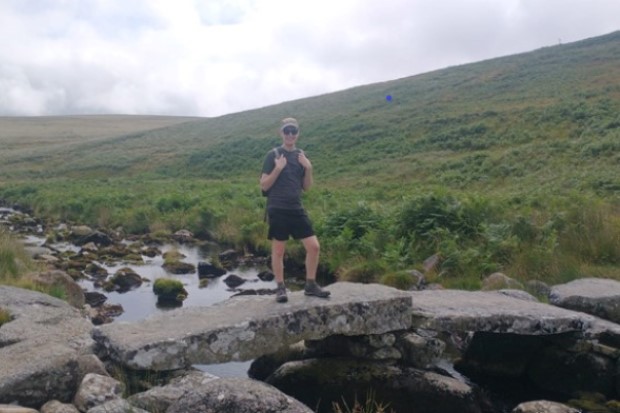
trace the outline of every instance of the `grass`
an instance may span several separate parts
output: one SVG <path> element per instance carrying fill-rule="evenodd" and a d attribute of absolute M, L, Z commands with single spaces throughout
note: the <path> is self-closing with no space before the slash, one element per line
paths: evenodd
<path fill-rule="evenodd" d="M 22 243 L 14 238 L 0 226 L 0 285 L 7 285 L 41 292 L 63 300 L 65 300 L 67 296 L 66 292 L 62 286 L 57 285 L 43 286 L 39 283 L 34 282 L 30 275 L 37 272 L 46 270 L 42 265 L 34 261 L 26 251 Z"/>
<path fill-rule="evenodd" d="M 214 238 L 226 246 L 251 253 L 268 254 L 270 244 L 265 240 L 264 205 L 257 182 L 264 155 L 280 142 L 276 132 L 278 120 L 292 114 L 302 121 L 300 144 L 314 164 L 316 186 L 303 198 L 321 241 L 323 265 L 339 277 L 367 282 L 380 280 L 402 286 L 404 281 L 394 278 L 401 270 L 422 269 L 425 258 L 435 255 L 441 258 L 436 273 L 427 275 L 447 287 L 476 289 L 484 276 L 499 270 L 521 281 L 533 279 L 554 283 L 590 275 L 617 277 L 620 260 L 620 50 L 620 31 L 601 37 L 371 85 L 226 116 L 204 119 L 164 119 L 165 124 L 138 117 L 124 117 L 121 125 L 116 117 L 90 117 L 74 129 L 84 136 L 65 136 L 61 118 L 41 138 L 41 119 L 33 119 L 30 131 L 22 118 L 0 120 L 6 128 L 0 137 L 3 153 L 0 157 L 0 199 L 31 206 L 37 215 L 55 221 L 77 222 L 104 228 L 121 227 L 130 234 L 188 229 L 201 238 Z"/>
<path fill-rule="evenodd" d="M 18 285 L 20 283 L 23 275 L 38 268 L 37 264 L 33 262 L 21 243 L 17 242 L 13 237 L 0 227 L 0 284 Z"/>
<path fill-rule="evenodd" d="M 358 401 L 356 396 L 352 406 L 350 407 L 344 399 L 341 404 L 336 402 L 332 403 L 332 409 L 333 413 L 394 413 L 394 409 L 389 409 L 389 404 L 384 404 L 376 401 L 376 396 L 373 391 L 369 391 L 366 396 L 366 399 L 362 402 Z"/>
<path fill-rule="evenodd" d="M 0 327 L 4 324 L 5 324 L 11 321 L 12 319 L 11 315 L 8 309 L 7 309 L 0 307 Z"/>

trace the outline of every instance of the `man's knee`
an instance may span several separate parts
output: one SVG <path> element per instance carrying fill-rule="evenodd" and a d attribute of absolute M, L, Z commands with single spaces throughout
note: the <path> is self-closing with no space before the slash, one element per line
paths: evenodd
<path fill-rule="evenodd" d="M 278 257 L 283 257 L 285 252 L 285 243 L 281 242 L 276 242 L 272 243 L 272 255 Z"/>
<path fill-rule="evenodd" d="M 305 243 L 305 247 L 307 254 L 314 254 L 318 255 L 320 251 L 320 245 L 317 238 L 316 237 L 312 237 L 308 239 L 307 239 Z"/>

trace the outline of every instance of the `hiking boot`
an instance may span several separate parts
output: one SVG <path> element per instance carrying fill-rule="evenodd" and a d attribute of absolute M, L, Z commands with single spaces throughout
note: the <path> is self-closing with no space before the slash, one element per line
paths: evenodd
<path fill-rule="evenodd" d="M 277 288 L 276 289 L 276 302 L 280 303 L 284 303 L 288 301 L 288 299 L 285 285 L 283 284 L 278 284 Z"/>
<path fill-rule="evenodd" d="M 304 289 L 304 294 L 308 296 L 314 296 L 322 298 L 326 298 L 329 297 L 330 293 L 329 291 L 324 290 L 315 282 L 306 282 Z"/>

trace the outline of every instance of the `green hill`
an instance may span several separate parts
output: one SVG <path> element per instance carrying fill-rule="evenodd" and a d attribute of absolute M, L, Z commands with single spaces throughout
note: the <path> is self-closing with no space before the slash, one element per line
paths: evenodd
<path fill-rule="evenodd" d="M 620 31 L 604 36 L 475 63 L 215 118 L 189 118 L 125 117 L 122 129 L 116 117 L 91 117 L 102 125 L 117 125 L 82 133 L 80 127 L 49 129 L 43 135 L 14 126 L 24 118 L 0 118 L 0 197 L 29 204 L 42 214 L 59 218 L 94 222 L 101 225 L 122 225 L 134 231 L 188 227 L 213 229 L 219 239 L 260 250 L 263 225 L 257 221 L 263 201 L 258 195 L 257 180 L 264 154 L 279 143 L 276 126 L 281 118 L 292 115 L 300 120 L 302 132 L 298 145 L 304 148 L 315 166 L 317 186 L 306 200 L 324 237 L 331 268 L 339 272 L 358 264 L 340 250 L 362 255 L 383 242 L 380 257 L 412 266 L 427 254 L 454 250 L 461 254 L 495 236 L 500 244 L 468 259 L 489 263 L 487 270 L 476 266 L 475 272 L 512 268 L 521 275 L 531 267 L 517 262 L 559 259 L 553 245 L 571 247 L 577 261 L 590 263 L 607 276 L 610 272 L 599 267 L 620 264 L 619 216 L 620 194 Z M 596 251 L 582 252 L 589 239 L 575 240 L 578 219 L 605 222 L 607 244 L 587 247 Z M 545 251 L 527 258 L 518 254 L 528 236 Z M 474 235 L 458 232 L 473 222 L 460 222 L 467 215 L 483 214 L 485 219 L 475 224 Z M 436 215 L 448 215 L 455 226 L 434 222 Z M 428 232 L 419 231 L 420 220 L 434 221 Z M 418 220 L 403 228 L 407 210 Z M 560 276 L 566 270 L 545 267 L 545 271 Z M 585 207 L 594 215 L 577 217 Z M 573 276 L 585 267 L 574 264 Z M 368 245 L 351 247 L 357 240 Z M 458 266 L 450 271 L 468 271 Z M 439 236 L 442 228 L 450 236 Z M 441 244 L 452 239 L 454 246 Z"/>

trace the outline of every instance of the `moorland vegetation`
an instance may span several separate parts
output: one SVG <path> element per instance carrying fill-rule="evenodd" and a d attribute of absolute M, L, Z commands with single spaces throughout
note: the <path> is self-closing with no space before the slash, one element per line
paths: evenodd
<path fill-rule="evenodd" d="M 604 36 L 484 61 L 215 118 L 151 118 L 152 124 L 143 117 L 71 117 L 72 127 L 62 126 L 65 118 L 0 118 L 0 199 L 29 206 L 38 217 L 106 228 L 122 227 L 126 233 L 169 232 L 187 228 L 195 234 L 250 253 L 267 254 L 266 225 L 263 220 L 265 201 L 259 193 L 258 178 L 265 154 L 280 142 L 276 128 L 281 117 L 294 116 L 301 121 L 300 145 L 314 164 L 316 185 L 304 198 L 322 244 L 322 268 L 342 280 L 384 283 L 406 289 L 411 280 L 405 271 L 420 268 L 427 258 L 435 256 L 438 264 L 427 272 L 428 279 L 452 288 L 480 289 L 482 278 L 498 270 L 518 280 L 536 280 L 555 283 L 586 276 L 620 278 L 620 31 Z M 290 252 L 292 258 L 301 258 L 301 246 L 295 245 Z M 124 130 L 120 125 L 129 119 L 137 122 Z"/>

